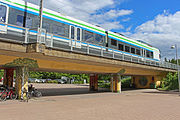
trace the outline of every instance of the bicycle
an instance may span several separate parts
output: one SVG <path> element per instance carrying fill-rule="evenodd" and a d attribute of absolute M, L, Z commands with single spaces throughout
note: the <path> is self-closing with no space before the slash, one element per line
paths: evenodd
<path fill-rule="evenodd" d="M 0 101 L 6 101 L 7 98 L 11 98 L 9 99 L 13 100 L 17 99 L 17 94 L 15 93 L 13 88 L 11 89 L 8 88 L 4 86 L 0 88 Z"/>

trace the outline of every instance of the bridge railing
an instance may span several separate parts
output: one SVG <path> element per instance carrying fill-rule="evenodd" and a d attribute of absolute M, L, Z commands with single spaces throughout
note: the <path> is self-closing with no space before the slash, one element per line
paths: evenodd
<path fill-rule="evenodd" d="M 50 34 L 45 31 L 46 30 L 40 30 L 39 28 L 27 29 L 29 28 L 20 27 L 15 25 L 0 23 L 0 27 L 2 26 L 6 26 L 2 29 L 0 29 L 0 36 L 1 40 L 4 40 L 10 42 L 15 42 L 24 44 L 35 43 L 37 43 L 36 42 L 45 44 L 47 47 L 61 50 L 74 52 L 88 55 L 97 56 L 112 59 L 130 62 L 141 64 L 143 64 L 151 66 L 155 66 L 165 68 L 174 69 L 178 69 L 177 65 L 175 64 L 170 63 L 162 61 L 157 61 L 150 59 L 146 59 L 142 57 L 138 56 L 134 56 L 123 52 L 118 52 L 117 50 L 110 48 L 105 47 L 97 44 L 85 42 L 83 40 L 83 42 L 75 40 L 69 39 L 71 40 L 67 40 L 70 38 L 65 39 L 57 40 L 57 37 L 62 38 L 62 36 Z M 16 31 L 14 30 L 15 28 L 16 30 Z"/>
<path fill-rule="evenodd" d="M 172 69 L 177 69 L 177 66 L 178 65 L 167 62 L 161 61 L 157 61 L 149 59 L 146 59 L 142 57 L 130 55 L 123 53 L 117 51 L 117 50 L 109 48 L 103 46 L 97 47 L 95 46 L 99 46 L 99 45 L 87 43 L 83 41 L 83 42 L 78 41 L 74 40 L 70 40 L 71 44 L 72 45 L 68 45 L 68 43 L 64 41 L 58 42 L 57 40 L 53 40 L 53 48 L 66 51 L 70 51 L 78 53 L 90 55 L 102 57 L 107 58 L 119 60 L 124 61 L 136 63 L 143 64 L 147 65 L 160 67 Z M 81 46 L 76 47 L 75 42 L 79 42 L 77 43 L 81 45 Z M 73 43 L 74 41 L 74 45 Z"/>

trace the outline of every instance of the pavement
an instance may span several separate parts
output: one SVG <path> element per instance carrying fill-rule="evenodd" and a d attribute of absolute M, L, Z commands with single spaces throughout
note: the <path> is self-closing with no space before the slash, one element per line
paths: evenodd
<path fill-rule="evenodd" d="M 114 93 L 106 91 L 107 90 L 100 89 L 100 92 L 88 92 L 88 85 L 73 85 L 51 84 L 34 84 L 34 86 L 43 92 L 44 96 L 40 98 L 35 98 L 31 99 L 28 103 L 26 102 L 21 102 L 17 100 L 14 101 L 8 100 L 4 102 L 0 102 L 0 119 L 5 120 L 180 120 L 180 97 L 178 93 L 173 91 L 169 92 L 164 92 L 151 89 L 128 90 L 124 91 L 120 94 L 118 93 Z"/>

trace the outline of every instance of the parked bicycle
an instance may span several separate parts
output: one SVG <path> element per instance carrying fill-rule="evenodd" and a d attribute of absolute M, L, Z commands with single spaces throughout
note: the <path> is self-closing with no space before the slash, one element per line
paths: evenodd
<path fill-rule="evenodd" d="M 32 83 L 29 87 L 28 85 L 28 94 L 29 98 L 34 97 L 41 97 L 42 95 L 43 94 L 36 89 L 34 88 L 36 87 L 33 87 Z"/>
<path fill-rule="evenodd" d="M 7 98 L 11 99 L 12 100 L 18 99 L 17 98 L 17 94 L 15 92 L 14 88 L 9 88 L 5 86 L 1 86 L 0 89 L 0 101 L 6 101 Z"/>

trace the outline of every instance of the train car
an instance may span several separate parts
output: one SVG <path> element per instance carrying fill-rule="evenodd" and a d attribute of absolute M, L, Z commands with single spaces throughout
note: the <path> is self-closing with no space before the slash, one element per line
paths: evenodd
<path fill-rule="evenodd" d="M 123 35 L 118 33 L 113 33 L 115 32 L 108 31 L 108 47 L 119 50 L 120 51 L 125 54 L 130 55 L 136 56 L 144 58 L 151 60 L 159 61 L 160 59 L 160 53 L 159 49 L 156 48 L 151 46 L 151 45 L 143 43 L 145 42 L 134 40 Z"/>
<path fill-rule="evenodd" d="M 122 53 L 133 56 L 140 57 L 145 59 L 149 59 L 155 61 L 159 61 L 160 59 L 160 53 L 158 49 L 151 46 L 142 42 L 137 41 L 126 37 L 120 34 L 109 31 L 107 31 L 104 29 L 98 26 L 90 24 L 86 22 L 81 21 L 68 16 L 63 15 L 57 12 L 47 9 L 43 8 L 43 24 L 42 26 L 45 31 L 47 39 L 49 36 L 49 39 L 53 33 L 53 39 L 54 41 L 52 46 L 56 48 L 60 47 L 62 48 L 68 45 L 72 46 L 72 42 L 70 45 L 70 40 L 73 40 L 78 41 L 82 44 L 87 45 L 87 44 L 96 49 L 102 49 L 110 50 L 115 49 L 116 54 L 117 53 Z M 30 29 L 30 33 L 29 34 L 33 35 L 37 35 L 37 30 L 39 23 L 39 6 L 20 0 L 0 0 L 0 21 L 7 24 L 16 25 L 14 26 L 7 26 L 15 35 L 23 33 L 23 28 L 28 28 Z M 6 26 L 1 25 L 0 24 L 1 29 Z M 64 42 L 64 45 L 58 43 L 63 42 Z M 6 36 L 12 38 L 15 36 L 10 36 Z M 15 27 L 15 26 L 19 26 L 20 27 Z M 28 42 L 32 42 L 34 41 L 30 41 Z"/>

